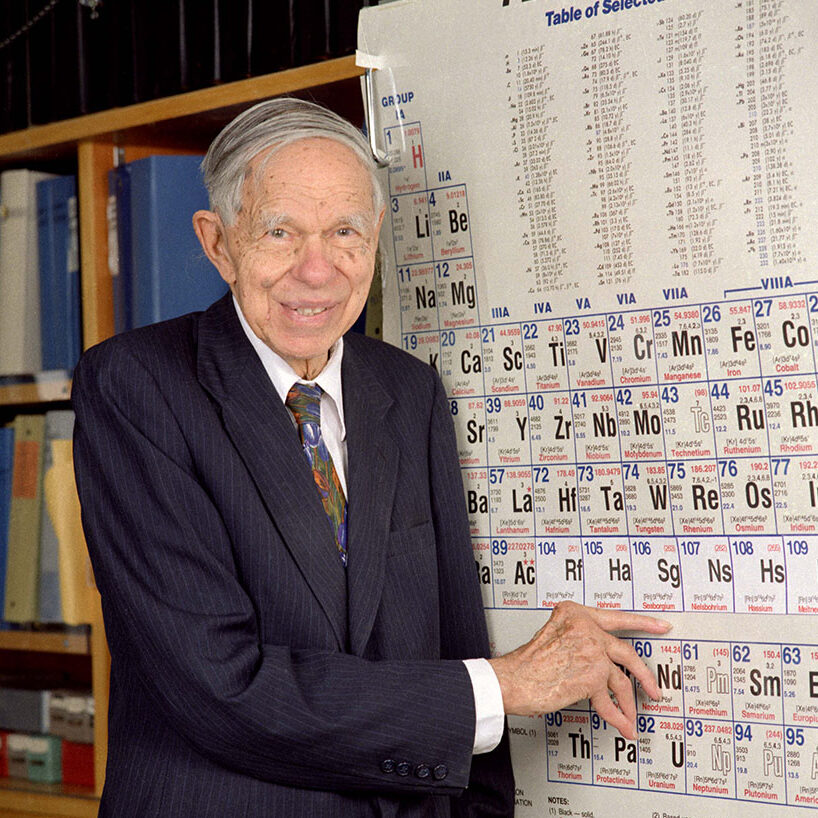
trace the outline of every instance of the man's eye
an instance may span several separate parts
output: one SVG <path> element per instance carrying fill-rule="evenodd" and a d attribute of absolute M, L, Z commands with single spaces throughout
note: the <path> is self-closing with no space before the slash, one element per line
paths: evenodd
<path fill-rule="evenodd" d="M 282 239 L 286 237 L 287 233 L 283 228 L 272 228 L 269 232 L 273 238 Z"/>

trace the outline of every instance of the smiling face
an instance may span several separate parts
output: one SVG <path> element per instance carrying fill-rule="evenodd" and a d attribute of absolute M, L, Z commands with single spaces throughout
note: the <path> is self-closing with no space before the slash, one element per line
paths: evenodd
<path fill-rule="evenodd" d="M 211 211 L 197 211 L 193 224 L 204 249 L 232 290 L 252 331 L 304 378 L 314 378 L 326 363 L 331 345 L 354 324 L 365 303 L 373 275 L 376 247 L 383 211 L 375 214 L 370 176 L 352 150 L 329 138 L 308 138 L 286 145 L 268 156 L 265 151 L 253 160 L 242 191 L 242 205 L 235 224 L 227 226 Z"/>

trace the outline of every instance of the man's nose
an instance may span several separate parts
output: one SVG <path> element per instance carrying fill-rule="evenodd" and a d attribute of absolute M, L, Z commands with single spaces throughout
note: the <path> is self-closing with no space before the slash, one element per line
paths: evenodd
<path fill-rule="evenodd" d="M 312 286 L 319 286 L 334 275 L 335 269 L 332 256 L 332 249 L 323 236 L 311 235 L 304 240 L 292 271 L 294 275 Z"/>

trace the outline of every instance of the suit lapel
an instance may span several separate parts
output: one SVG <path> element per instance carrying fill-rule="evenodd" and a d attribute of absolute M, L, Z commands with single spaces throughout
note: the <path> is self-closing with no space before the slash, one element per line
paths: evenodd
<path fill-rule="evenodd" d="M 220 405 L 225 429 L 244 462 L 279 534 L 332 625 L 340 648 L 345 648 L 347 641 L 347 593 L 345 572 L 337 552 L 330 526 L 314 484 L 311 470 L 302 450 L 292 421 L 241 327 L 229 294 L 202 315 L 199 327 L 198 374 L 201 383 Z"/>
<path fill-rule="evenodd" d="M 343 381 L 348 460 L 348 551 L 347 582 L 349 601 L 350 648 L 353 654 L 362 655 L 370 635 L 379 603 L 383 584 L 388 538 L 399 463 L 399 450 L 385 417 L 392 400 L 362 360 L 353 343 L 345 343 L 343 365 Z"/>

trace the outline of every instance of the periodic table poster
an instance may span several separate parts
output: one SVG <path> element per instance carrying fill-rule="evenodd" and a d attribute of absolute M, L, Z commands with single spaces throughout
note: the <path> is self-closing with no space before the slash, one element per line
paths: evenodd
<path fill-rule="evenodd" d="M 667 637 L 628 637 L 660 680 L 661 702 L 638 695 L 638 740 L 629 742 L 599 720 L 586 701 L 541 718 L 509 719 L 520 816 L 733 816 L 818 815 L 818 244 L 818 5 L 811 0 L 587 0 L 565 5 L 546 0 L 404 0 L 361 12 L 358 62 L 374 68 L 375 103 L 371 129 L 390 163 L 384 174 L 388 217 L 381 243 L 391 259 L 384 278 L 384 337 L 437 368 L 447 388 L 456 429 L 475 559 L 494 650 L 501 653 L 530 638 L 560 600 L 656 614 L 674 623 Z"/>

